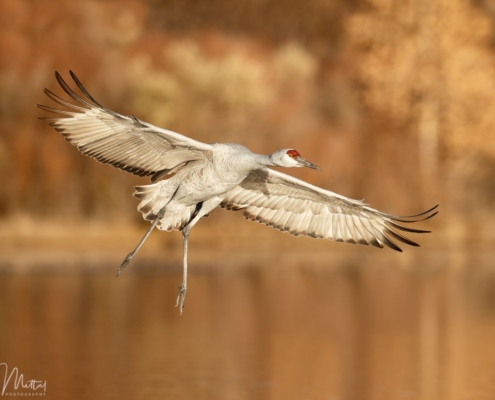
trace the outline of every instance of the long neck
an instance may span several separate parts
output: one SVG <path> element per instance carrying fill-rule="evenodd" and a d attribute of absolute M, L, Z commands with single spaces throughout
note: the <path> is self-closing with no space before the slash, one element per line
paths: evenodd
<path fill-rule="evenodd" d="M 272 155 L 264 155 L 256 154 L 256 160 L 260 165 L 265 166 L 276 166 L 277 164 L 273 162 Z"/>
<path fill-rule="evenodd" d="M 219 152 L 217 160 L 214 166 L 220 176 L 225 180 L 231 182 L 243 181 L 249 173 L 260 168 L 275 165 L 273 161 L 269 155 L 262 155 L 250 152 L 251 151 L 242 151 L 229 154 L 228 152 Z"/>

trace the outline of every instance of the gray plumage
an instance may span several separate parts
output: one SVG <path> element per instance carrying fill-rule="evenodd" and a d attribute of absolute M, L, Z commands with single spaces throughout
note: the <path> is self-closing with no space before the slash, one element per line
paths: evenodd
<path fill-rule="evenodd" d="M 43 110 L 61 115 L 54 118 L 43 118 L 83 154 L 139 176 L 151 176 L 151 185 L 137 186 L 134 196 L 141 200 L 138 209 L 146 220 L 152 221 L 152 225 L 134 251 L 129 254 L 119 268 L 118 273 L 127 265 L 155 226 L 162 230 L 181 230 L 184 238 L 184 275 L 177 299 L 177 304 L 182 312 L 187 286 L 187 241 L 190 230 L 200 219 L 218 206 L 231 210 L 242 210 L 245 218 L 297 236 L 301 235 L 343 242 L 370 245 L 377 247 L 387 246 L 398 251 L 402 251 L 395 241 L 414 246 L 419 245 L 399 232 L 420 233 L 429 232 L 404 226 L 406 224 L 428 219 L 437 214 L 436 206 L 420 214 L 406 217 L 399 217 L 378 211 L 358 200 L 353 200 L 268 168 L 272 166 L 320 168 L 303 159 L 294 149 L 282 149 L 270 155 L 255 154 L 239 144 L 218 143 L 206 144 L 144 122 L 133 116 L 124 116 L 103 107 L 90 95 L 71 70 L 72 78 L 87 100 L 81 97 L 68 86 L 57 72 L 56 78 L 62 88 L 78 105 L 70 103 L 44 88 L 48 97 L 69 110 L 36 105 Z"/>

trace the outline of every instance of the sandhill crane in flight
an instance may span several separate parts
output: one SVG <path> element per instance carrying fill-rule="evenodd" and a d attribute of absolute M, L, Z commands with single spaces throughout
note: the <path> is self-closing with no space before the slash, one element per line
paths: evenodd
<path fill-rule="evenodd" d="M 187 265 L 188 237 L 193 226 L 204 216 L 218 206 L 230 210 L 243 210 L 245 218 L 297 236 L 301 235 L 343 242 L 371 245 L 382 249 L 384 245 L 402 252 L 393 239 L 415 247 L 419 245 L 398 232 L 424 233 L 430 232 L 407 227 L 401 224 L 426 220 L 437 214 L 436 206 L 415 216 L 399 217 L 376 210 L 363 203 L 315 186 L 267 167 L 273 166 L 284 167 L 308 167 L 319 171 L 317 166 L 306 160 L 295 149 L 281 149 L 270 155 L 259 155 L 238 144 L 224 143 L 206 144 L 144 122 L 131 115 L 125 116 L 105 108 L 90 95 L 71 70 L 70 75 L 87 101 L 71 89 L 56 71 L 55 76 L 61 87 L 78 105 L 66 101 L 45 88 L 44 92 L 51 99 L 69 110 L 36 105 L 43 110 L 61 115 L 55 118 L 43 118 L 83 154 L 138 176 L 151 176 L 151 185 L 136 186 L 134 196 L 141 201 L 138 208 L 145 220 L 151 221 L 150 227 L 136 247 L 123 261 L 117 271 L 117 277 L 135 255 L 153 229 L 182 231 L 183 240 L 183 279 L 177 295 L 176 304 L 182 314 L 187 288 Z"/>

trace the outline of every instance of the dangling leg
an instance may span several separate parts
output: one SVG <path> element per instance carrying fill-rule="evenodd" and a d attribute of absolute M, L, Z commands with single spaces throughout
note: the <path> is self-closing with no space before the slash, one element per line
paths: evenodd
<path fill-rule="evenodd" d="M 187 290 L 187 264 L 188 242 L 188 238 L 191 230 L 196 223 L 204 216 L 220 204 L 223 199 L 223 196 L 217 196 L 206 201 L 198 203 L 189 223 L 182 229 L 183 241 L 183 280 L 178 292 L 175 306 L 180 308 L 180 314 L 182 314 Z"/>
<path fill-rule="evenodd" d="M 176 303 L 176 307 L 179 306 L 181 315 L 184 307 L 184 303 L 187 290 L 187 261 L 188 243 L 188 239 L 190 231 L 190 226 L 188 225 L 182 230 L 183 240 L 183 279 L 182 283 L 179 287 L 179 290 L 177 296 Z"/>
<path fill-rule="evenodd" d="M 145 241 L 157 224 L 163 217 L 165 213 L 166 206 L 164 206 L 158 213 L 154 220 L 153 221 L 150 227 L 145 234 L 134 250 L 126 256 L 117 271 L 117 275 L 116 276 L 120 275 L 122 271 L 133 258 Z"/>

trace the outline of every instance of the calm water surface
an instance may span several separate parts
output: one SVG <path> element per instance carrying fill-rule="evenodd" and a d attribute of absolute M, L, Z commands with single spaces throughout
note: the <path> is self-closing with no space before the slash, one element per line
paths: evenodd
<path fill-rule="evenodd" d="M 0 364 L 0 383 L 10 395 L 41 393 L 42 389 L 14 389 L 13 379 L 5 385 L 4 372 L 17 368 L 26 380 L 46 381 L 46 399 L 255 399 L 259 400 L 416 399 L 495 399 L 495 274 L 494 253 L 482 252 L 447 254 L 423 251 L 421 255 L 404 258 L 385 252 L 359 253 L 359 257 L 319 255 L 308 257 L 286 254 L 281 261 L 277 255 L 241 257 L 212 254 L 202 266 L 198 256 L 191 267 L 185 312 L 181 317 L 174 305 L 181 272 L 176 265 L 134 262 L 118 280 L 114 276 L 115 264 L 89 268 L 3 268 L 0 277 Z M 228 259 L 229 267 L 216 267 L 215 259 Z"/>

